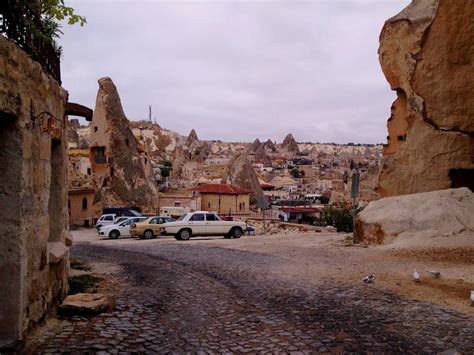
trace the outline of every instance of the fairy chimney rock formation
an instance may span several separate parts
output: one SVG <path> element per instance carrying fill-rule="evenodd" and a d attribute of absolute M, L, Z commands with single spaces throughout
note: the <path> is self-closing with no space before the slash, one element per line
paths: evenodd
<path fill-rule="evenodd" d="M 96 192 L 94 199 L 95 207 L 100 214 L 102 208 L 109 206 L 119 206 L 138 207 L 144 212 L 155 212 L 158 205 L 158 192 L 150 160 L 146 154 L 140 150 L 137 140 L 129 126 L 128 120 L 124 113 L 116 87 L 109 77 L 98 79 L 99 89 L 92 121 L 90 159 L 95 178 Z"/>
<path fill-rule="evenodd" d="M 259 139 L 257 137 L 252 144 L 251 143 L 250 150 L 252 152 L 256 152 L 262 145 Z"/>
<path fill-rule="evenodd" d="M 470 1 L 428 0 L 415 0 L 398 14 L 386 21 L 380 36 L 379 58 L 384 74 L 392 89 L 396 91 L 397 97 L 391 108 L 391 116 L 388 121 L 388 142 L 384 147 L 384 157 L 379 180 L 378 190 L 382 197 L 416 193 L 464 186 L 474 190 L 474 74 L 473 60 L 474 56 L 473 36 L 474 30 L 474 3 Z"/>
<path fill-rule="evenodd" d="M 294 138 L 290 132 L 285 138 L 282 143 L 281 148 L 289 152 L 299 152 L 299 149 L 297 144 Z"/>
<path fill-rule="evenodd" d="M 185 144 L 189 147 L 193 147 L 197 143 L 199 143 L 199 140 L 196 132 L 193 128 L 188 136 Z"/>
<path fill-rule="evenodd" d="M 225 184 L 229 184 L 233 185 L 250 190 L 251 190 L 255 197 L 263 197 L 263 191 L 260 186 L 257 176 L 248 158 L 248 152 L 243 152 L 238 154 L 232 159 L 227 168 L 227 170 L 221 182 Z"/>

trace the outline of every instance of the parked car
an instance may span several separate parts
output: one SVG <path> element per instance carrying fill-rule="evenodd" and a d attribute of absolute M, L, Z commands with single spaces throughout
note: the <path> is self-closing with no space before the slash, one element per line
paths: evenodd
<path fill-rule="evenodd" d="M 99 231 L 99 235 L 103 236 L 107 236 L 111 239 L 117 239 L 121 236 L 130 236 L 130 229 L 131 225 L 142 221 L 148 218 L 146 217 L 125 217 L 125 220 L 121 221 L 117 224 L 113 224 L 102 227 Z"/>
<path fill-rule="evenodd" d="M 117 216 L 138 217 L 144 216 L 140 213 L 140 212 L 134 209 L 125 207 L 109 207 L 103 209 L 102 214 L 114 214 Z"/>
<path fill-rule="evenodd" d="M 180 217 L 177 221 L 163 224 L 161 227 L 160 233 L 166 235 L 174 235 L 177 240 L 187 240 L 194 236 L 219 235 L 223 235 L 227 238 L 240 238 L 247 227 L 246 223 L 235 221 L 223 221 L 216 213 L 205 211 L 197 211 L 192 213 L 188 213 Z"/>
<path fill-rule="evenodd" d="M 103 214 L 97 221 L 95 226 L 97 230 L 106 225 L 108 225 L 112 224 L 117 215 L 114 214 Z"/>
<path fill-rule="evenodd" d="M 126 220 L 131 217 L 115 217 L 111 223 L 109 224 L 103 224 L 97 227 L 97 231 L 100 232 L 101 228 L 104 228 L 110 225 L 117 224 Z"/>
<path fill-rule="evenodd" d="M 132 225 L 130 229 L 130 234 L 133 236 L 137 236 L 141 239 L 150 239 L 160 234 L 160 226 L 164 223 L 176 221 L 170 217 L 156 216 L 147 218 L 147 219 L 138 223 Z"/>

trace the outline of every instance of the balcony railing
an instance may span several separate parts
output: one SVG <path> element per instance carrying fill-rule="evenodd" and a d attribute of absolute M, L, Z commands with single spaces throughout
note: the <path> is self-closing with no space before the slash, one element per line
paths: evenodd
<path fill-rule="evenodd" d="M 49 73 L 57 80 L 61 83 L 60 70 L 60 55 L 55 49 L 52 44 L 52 40 L 49 40 L 39 17 L 27 4 L 24 0 L 0 0 L 0 32 L 10 40 L 14 42 L 34 59 L 42 65 L 43 69 Z"/>

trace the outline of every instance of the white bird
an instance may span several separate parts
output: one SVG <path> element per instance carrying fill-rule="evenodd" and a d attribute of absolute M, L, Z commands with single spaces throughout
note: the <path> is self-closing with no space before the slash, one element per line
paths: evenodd
<path fill-rule="evenodd" d="M 363 278 L 363 282 L 368 283 L 373 283 L 375 279 L 375 273 L 373 273 Z"/>
<path fill-rule="evenodd" d="M 416 269 L 414 269 L 413 272 L 413 277 L 415 282 L 420 282 L 420 276 Z"/>
<path fill-rule="evenodd" d="M 439 278 L 441 273 L 439 271 L 435 270 L 427 270 L 428 272 L 434 276 L 434 277 Z"/>

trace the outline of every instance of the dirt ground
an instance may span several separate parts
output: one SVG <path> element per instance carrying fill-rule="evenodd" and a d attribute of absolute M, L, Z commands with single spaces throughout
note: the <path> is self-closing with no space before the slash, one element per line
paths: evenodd
<path fill-rule="evenodd" d="M 280 278 L 297 279 L 310 284 L 318 284 L 329 279 L 358 283 L 362 283 L 362 278 L 373 272 L 377 275 L 372 287 L 393 292 L 407 298 L 431 302 L 470 315 L 474 315 L 474 307 L 471 306 L 470 293 L 474 288 L 474 247 L 461 249 L 439 248 L 428 248 L 406 249 L 387 246 L 359 246 L 346 243 L 346 234 L 292 233 L 272 235 L 250 236 L 229 240 L 218 237 L 195 238 L 185 242 L 179 242 L 171 237 L 163 237 L 153 240 L 140 240 L 133 238 L 124 238 L 113 240 L 98 237 L 93 230 L 79 230 L 74 232 L 75 242 L 88 243 L 129 250 L 142 249 L 147 246 L 159 250 L 161 245 L 164 249 L 167 245 L 179 243 L 182 248 L 194 246 L 229 249 L 237 251 L 249 251 L 278 258 L 282 261 L 268 269 L 261 265 L 262 271 L 271 274 L 278 274 Z M 421 279 L 419 283 L 414 282 L 412 275 L 414 268 L 420 273 Z M 432 276 L 427 270 L 437 270 L 442 274 L 439 278 Z"/>

